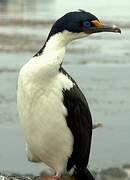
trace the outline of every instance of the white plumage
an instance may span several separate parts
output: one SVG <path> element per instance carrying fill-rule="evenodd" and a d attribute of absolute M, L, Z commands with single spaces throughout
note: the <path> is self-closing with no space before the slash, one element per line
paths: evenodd
<path fill-rule="evenodd" d="M 44 52 L 41 56 L 35 57 L 30 60 L 27 64 L 23 66 L 20 72 L 18 82 L 18 109 L 25 136 L 27 147 L 27 155 L 29 160 L 36 162 L 44 162 L 53 169 L 60 174 L 66 169 L 66 165 L 69 158 L 72 152 L 73 144 L 73 137 L 70 130 L 67 126 L 65 116 L 67 115 L 67 111 L 63 103 L 63 98 L 62 89 L 69 89 L 73 87 L 72 81 L 66 76 L 58 71 L 59 65 L 62 62 L 65 51 L 65 47 L 61 45 L 62 41 L 61 37 L 59 42 L 59 36 L 55 34 L 48 42 Z M 51 46 L 55 44 L 55 47 Z"/>

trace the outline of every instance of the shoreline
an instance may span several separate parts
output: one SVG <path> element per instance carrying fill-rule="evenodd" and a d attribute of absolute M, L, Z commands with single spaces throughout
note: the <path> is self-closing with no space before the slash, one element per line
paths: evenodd
<path fill-rule="evenodd" d="M 96 170 L 92 170 L 91 172 L 95 178 L 97 180 L 119 180 L 117 179 L 124 180 L 129 180 L 130 178 L 130 164 L 126 164 L 121 167 L 113 167 L 105 169 L 101 169 L 100 171 Z M 45 176 L 47 175 L 46 172 L 42 172 L 37 176 L 30 174 L 25 174 L 23 175 L 18 173 L 4 172 L 0 172 L 0 179 L 5 180 L 36 180 L 39 175 Z M 66 176 L 62 179 L 64 180 L 65 179 L 67 180 L 71 179 L 66 177 L 68 176 Z"/>

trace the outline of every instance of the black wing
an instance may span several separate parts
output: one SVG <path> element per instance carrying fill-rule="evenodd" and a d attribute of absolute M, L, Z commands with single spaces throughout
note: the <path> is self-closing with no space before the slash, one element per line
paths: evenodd
<path fill-rule="evenodd" d="M 71 131 L 74 137 L 74 140 L 73 151 L 70 158 L 69 158 L 67 166 L 67 170 L 69 170 L 74 166 L 81 169 L 86 167 L 88 163 L 90 151 L 91 144 L 92 128 L 92 121 L 91 114 L 89 109 L 88 104 L 85 97 L 74 80 L 69 75 L 62 67 L 61 69 L 62 73 L 66 74 L 69 78 L 73 81 L 74 85 L 70 90 L 63 90 L 63 95 L 64 99 L 63 102 L 66 108 L 67 108 L 68 114 L 66 118 L 67 124 Z"/>

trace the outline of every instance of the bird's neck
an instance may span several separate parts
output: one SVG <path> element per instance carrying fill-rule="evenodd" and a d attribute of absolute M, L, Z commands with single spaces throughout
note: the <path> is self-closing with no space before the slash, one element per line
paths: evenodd
<path fill-rule="evenodd" d="M 58 70 L 60 69 L 58 68 L 60 68 L 63 61 L 66 48 L 67 44 L 71 41 L 70 40 L 66 35 L 66 33 L 57 33 L 53 35 L 48 37 L 44 45 L 40 51 L 34 56 L 34 60 L 36 56 L 36 58 L 38 61 L 39 66 L 42 71 L 43 72 L 45 72 L 41 69 L 45 67 L 45 64 L 48 65 L 52 64 L 53 66 L 53 69 Z M 47 66 L 51 68 L 52 66 Z M 49 73 L 49 70 L 48 71 Z"/>
<path fill-rule="evenodd" d="M 49 38 L 46 42 L 45 46 L 43 50 L 43 54 L 50 53 L 48 54 L 52 53 L 50 54 L 54 53 L 58 53 L 62 51 L 63 52 L 63 56 L 64 55 L 66 47 L 68 43 L 66 39 L 65 38 L 62 33 L 58 33 L 54 35 Z"/>
<path fill-rule="evenodd" d="M 67 45 L 72 41 L 79 38 L 83 37 L 85 35 L 82 33 L 74 33 L 67 31 L 62 31 L 64 32 L 59 32 L 55 34 L 52 34 L 50 33 L 44 45 L 40 51 L 34 56 L 38 57 L 36 56 L 41 56 L 41 58 L 37 58 L 44 64 L 45 62 L 45 64 L 52 63 L 58 66 L 57 67 L 57 68 L 60 67 L 63 61 L 66 48 Z"/>
<path fill-rule="evenodd" d="M 52 34 L 51 31 L 43 47 L 38 51 L 36 55 L 33 56 L 38 56 L 46 53 L 50 53 L 57 52 L 63 50 L 64 50 L 65 53 L 66 46 L 72 41 L 77 38 L 79 38 L 76 35 L 76 33 L 72 33 L 67 31 L 62 31 L 64 32 L 58 32 L 60 33 Z M 77 35 L 79 34 L 78 32 Z"/>

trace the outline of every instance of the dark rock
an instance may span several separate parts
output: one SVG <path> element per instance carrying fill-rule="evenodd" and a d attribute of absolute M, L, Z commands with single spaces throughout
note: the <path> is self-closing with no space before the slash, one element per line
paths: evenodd
<path fill-rule="evenodd" d="M 122 167 L 126 169 L 130 169 L 130 164 L 126 164 L 122 166 Z"/>
<path fill-rule="evenodd" d="M 119 168 L 107 168 L 109 169 L 105 169 L 100 172 L 100 179 L 103 180 L 125 180 L 127 178 L 127 174 L 126 173 L 123 169 Z"/>
<path fill-rule="evenodd" d="M 35 178 L 33 175 L 25 176 L 19 174 L 5 173 L 0 173 L 0 180 L 34 180 Z"/>

